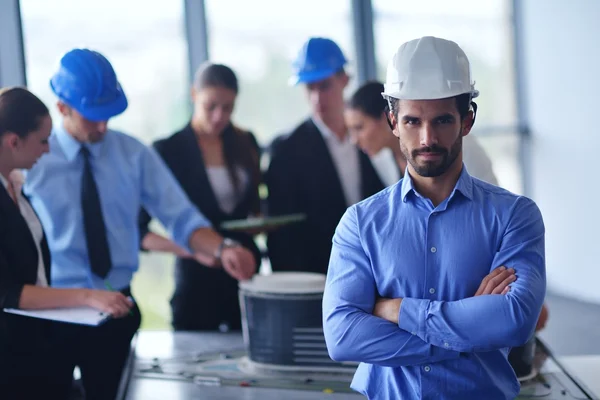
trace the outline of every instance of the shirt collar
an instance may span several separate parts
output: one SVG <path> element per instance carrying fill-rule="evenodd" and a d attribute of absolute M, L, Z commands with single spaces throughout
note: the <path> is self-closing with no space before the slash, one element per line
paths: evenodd
<path fill-rule="evenodd" d="M 64 128 L 62 122 L 53 127 L 53 131 L 64 154 L 66 158 L 70 161 L 74 160 L 77 156 L 82 146 L 82 144 L 71 136 Z M 97 143 L 91 143 L 85 144 L 94 158 L 99 156 L 101 152 L 102 146 L 104 140 Z"/>
<path fill-rule="evenodd" d="M 470 200 L 472 200 L 473 196 L 473 181 L 463 162 L 463 167 L 461 173 L 457 182 L 449 198 L 452 198 L 457 191 Z M 412 192 L 417 193 L 414 187 L 412 179 L 409 173 L 408 174 L 408 167 L 405 172 L 404 177 L 402 181 L 401 192 L 401 197 L 403 202 L 406 202 L 408 193 Z"/>
<path fill-rule="evenodd" d="M 313 115 L 312 120 L 315 125 L 320 132 L 324 139 L 328 140 L 335 139 L 337 142 L 342 143 L 349 141 L 349 135 L 346 135 L 344 139 L 340 140 L 334 132 L 322 121 L 317 117 Z"/>

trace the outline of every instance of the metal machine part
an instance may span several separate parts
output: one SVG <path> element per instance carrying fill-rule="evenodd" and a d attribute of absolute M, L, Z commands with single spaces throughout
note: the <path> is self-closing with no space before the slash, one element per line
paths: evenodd
<path fill-rule="evenodd" d="M 161 358 L 138 359 L 132 375 L 136 378 L 178 380 L 201 386 L 226 386 L 249 387 L 321 392 L 352 393 L 349 387 L 354 371 L 323 372 L 315 371 L 300 371 L 292 369 L 264 368 L 250 360 L 242 348 L 223 352 L 191 353 L 182 356 Z M 536 351 L 533 363 L 534 374 L 521 382 L 521 392 L 518 399 L 539 399 L 582 400 L 596 398 L 587 389 L 564 369 L 541 341 L 536 340 Z"/>

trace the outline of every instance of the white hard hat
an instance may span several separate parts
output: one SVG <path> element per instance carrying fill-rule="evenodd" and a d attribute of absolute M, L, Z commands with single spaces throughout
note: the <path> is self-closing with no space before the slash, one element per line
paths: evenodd
<path fill-rule="evenodd" d="M 471 80 L 470 65 L 466 54 L 455 42 L 434 37 L 423 37 L 405 43 L 399 48 L 388 65 L 386 80 L 382 96 L 399 99 L 412 100 L 427 100 L 453 97 L 461 94 L 470 93 L 474 99 L 479 94 Z"/>

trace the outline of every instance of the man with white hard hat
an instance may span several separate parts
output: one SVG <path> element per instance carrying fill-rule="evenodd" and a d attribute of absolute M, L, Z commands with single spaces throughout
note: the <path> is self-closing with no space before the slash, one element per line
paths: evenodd
<path fill-rule="evenodd" d="M 540 211 L 533 201 L 471 177 L 462 162 L 462 138 L 469 133 L 475 119 L 476 106 L 471 100 L 479 95 L 471 81 L 469 61 L 461 48 L 454 42 L 432 37 L 425 37 L 402 44 L 390 62 L 383 94 L 390 106 L 389 118 L 408 163 L 407 175 L 395 185 L 348 209 L 337 228 L 334 239 L 323 303 L 324 332 L 330 356 L 337 361 L 361 361 L 351 386 L 371 399 L 514 399 L 521 387 L 507 358 L 509 348 L 523 345 L 532 337 L 546 291 L 544 239 L 545 229 Z"/>

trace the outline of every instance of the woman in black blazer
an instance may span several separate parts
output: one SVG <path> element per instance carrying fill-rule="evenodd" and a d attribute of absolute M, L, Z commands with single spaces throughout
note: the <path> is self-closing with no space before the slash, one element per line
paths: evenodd
<path fill-rule="evenodd" d="M 191 121 L 186 127 L 167 138 L 155 142 L 154 147 L 170 169 L 190 199 L 222 235 L 253 251 L 259 266 L 261 257 L 251 235 L 244 233 L 220 230 L 221 222 L 242 219 L 260 212 L 258 187 L 260 181 L 259 146 L 251 133 L 238 128 L 232 124 L 231 117 L 238 91 L 238 83 L 234 72 L 228 66 L 208 63 L 201 66 L 197 72 L 192 90 L 194 109 Z M 142 249 L 172 252 L 178 256 L 175 271 L 175 290 L 171 301 L 173 326 L 175 330 L 240 330 L 241 326 L 237 281 L 221 269 L 201 267 L 211 261 L 193 256 L 167 239 L 147 230 L 151 217 L 143 210 L 140 217 Z"/>
<path fill-rule="evenodd" d="M 23 88 L 0 89 L 0 309 L 0 399 L 67 399 L 72 382 L 54 374 L 60 362 L 64 344 L 53 332 L 56 323 L 45 320 L 22 316 L 3 311 L 7 309 L 38 309 L 83 306 L 90 306 L 112 314 L 116 317 L 125 316 L 131 307 L 128 300 L 120 293 L 82 289 L 60 289 L 50 288 L 50 255 L 41 224 L 27 199 L 20 190 L 23 180 L 19 170 L 31 168 L 40 156 L 48 151 L 48 139 L 53 125 L 47 108 L 36 96 Z"/>

